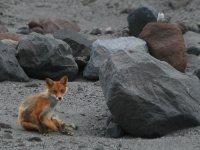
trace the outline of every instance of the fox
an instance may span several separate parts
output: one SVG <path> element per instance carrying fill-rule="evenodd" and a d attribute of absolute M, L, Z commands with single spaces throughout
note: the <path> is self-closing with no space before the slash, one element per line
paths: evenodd
<path fill-rule="evenodd" d="M 20 104 L 18 114 L 18 121 L 22 128 L 26 130 L 32 130 L 40 132 L 38 133 L 46 134 L 49 132 L 59 132 L 63 134 L 72 135 L 73 135 L 73 130 L 77 128 L 76 127 L 73 123 L 69 124 L 66 124 L 63 120 L 58 117 L 54 117 L 53 112 L 54 109 L 57 103 L 63 99 L 63 97 L 68 90 L 68 78 L 67 76 L 63 76 L 59 81 L 55 81 L 49 78 L 46 78 L 45 83 L 46 83 L 46 87 L 45 91 L 42 92 L 32 96 L 26 97 Z"/>

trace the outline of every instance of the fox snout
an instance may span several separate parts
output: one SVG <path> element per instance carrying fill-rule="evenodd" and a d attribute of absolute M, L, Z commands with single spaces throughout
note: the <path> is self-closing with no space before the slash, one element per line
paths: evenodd
<path fill-rule="evenodd" d="M 56 96 L 55 94 L 55 98 L 59 101 L 61 101 L 63 98 L 63 96 Z"/>
<path fill-rule="evenodd" d="M 56 99 L 61 100 L 63 99 L 63 97 L 59 97 Z"/>

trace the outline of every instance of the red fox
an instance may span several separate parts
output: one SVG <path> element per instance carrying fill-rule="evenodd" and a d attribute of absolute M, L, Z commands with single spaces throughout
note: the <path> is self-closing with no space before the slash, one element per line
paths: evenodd
<path fill-rule="evenodd" d="M 59 81 L 54 81 L 49 78 L 46 79 L 46 87 L 47 87 L 46 91 L 40 93 L 34 96 L 27 97 L 25 100 L 23 100 L 19 107 L 18 117 L 18 121 L 19 123 L 24 129 L 29 130 L 35 130 L 45 134 L 46 133 L 50 131 L 53 131 L 71 135 L 73 134 L 72 131 L 76 128 L 74 124 L 67 124 L 62 120 L 57 117 L 53 117 L 51 113 L 52 113 L 53 109 L 56 105 L 58 101 L 62 100 L 63 96 L 68 90 L 68 80 L 67 76 L 63 76 Z"/>

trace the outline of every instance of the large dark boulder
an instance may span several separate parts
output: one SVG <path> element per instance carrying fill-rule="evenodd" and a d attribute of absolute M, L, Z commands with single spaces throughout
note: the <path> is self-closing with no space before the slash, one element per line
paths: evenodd
<path fill-rule="evenodd" d="M 167 63 L 159 60 L 146 53 L 135 51 L 130 52 L 121 50 L 111 55 L 107 61 L 102 66 L 100 70 L 100 80 L 103 91 L 108 107 L 112 114 L 114 121 L 119 124 L 124 131 L 135 137 L 158 137 L 177 130 L 200 125 L 200 91 L 199 93 L 200 81 L 196 76 L 190 76 L 180 72 L 175 69 Z"/>
<path fill-rule="evenodd" d="M 141 7 L 135 10 L 132 10 L 129 14 L 127 18 L 129 31 L 130 35 L 137 37 L 138 37 L 144 27 L 144 26 L 150 22 L 156 22 L 156 18 L 152 11 L 152 10 L 148 9 L 150 8 L 145 7 Z"/>
<path fill-rule="evenodd" d="M 45 36 L 40 34 L 35 33 L 30 35 L 29 35 L 25 38 L 19 42 L 18 49 L 17 57 L 19 61 L 20 64 L 28 75 L 29 76 L 33 78 L 41 79 L 45 79 L 47 77 L 54 78 L 52 79 L 57 79 L 64 75 L 68 76 L 70 80 L 74 80 L 76 76 L 78 71 L 78 67 L 72 55 L 72 52 L 70 46 L 64 42 L 60 40 L 57 40 L 53 38 Z"/>
<path fill-rule="evenodd" d="M 19 64 L 17 58 L 15 57 L 16 53 L 16 49 L 15 49 L 0 42 L 0 81 L 28 81 L 29 79 L 28 77 L 23 70 Z"/>

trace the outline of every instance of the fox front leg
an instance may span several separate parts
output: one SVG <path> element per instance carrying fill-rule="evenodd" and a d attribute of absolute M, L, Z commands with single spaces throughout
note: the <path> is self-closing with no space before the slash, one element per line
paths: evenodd
<path fill-rule="evenodd" d="M 62 120 L 57 117 L 52 117 L 51 119 L 57 127 L 60 133 L 62 134 L 69 135 L 73 135 L 73 128 L 70 126 L 69 126 Z"/>

